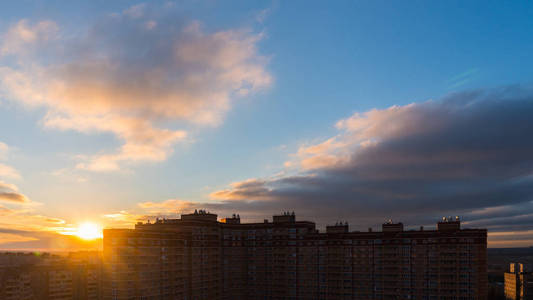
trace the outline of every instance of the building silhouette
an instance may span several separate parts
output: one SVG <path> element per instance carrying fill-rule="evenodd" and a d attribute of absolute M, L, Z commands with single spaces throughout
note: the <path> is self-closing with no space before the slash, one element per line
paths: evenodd
<path fill-rule="evenodd" d="M 326 232 L 319 232 L 312 221 L 297 221 L 294 213 L 285 212 L 261 223 L 241 223 L 239 214 L 217 221 L 217 215 L 202 210 L 182 215 L 180 219 L 159 219 L 152 223 L 138 223 L 134 229 L 104 229 L 104 278 L 103 291 L 104 299 L 482 299 L 487 299 L 487 231 L 483 229 L 461 229 L 459 219 L 445 218 L 437 224 L 436 230 L 404 230 L 403 224 L 390 221 L 382 225 L 382 231 L 350 232 L 347 222 L 341 222 L 326 228 Z"/>

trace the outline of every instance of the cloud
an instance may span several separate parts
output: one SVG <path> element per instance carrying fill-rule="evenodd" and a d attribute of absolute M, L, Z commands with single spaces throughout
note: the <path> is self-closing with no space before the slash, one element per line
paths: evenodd
<path fill-rule="evenodd" d="M 23 203 L 28 201 L 24 195 L 18 193 L 10 192 L 0 192 L 0 200 L 4 201 L 13 202 L 18 202 Z"/>
<path fill-rule="evenodd" d="M 36 203 L 27 198 L 24 194 L 20 193 L 18 186 L 0 181 L 0 200 L 8 206 L 0 205 L 0 244 L 2 248 L 9 248 L 6 244 L 14 245 L 19 243 L 32 241 L 32 243 L 39 243 L 41 235 L 54 235 L 65 230 L 65 228 L 69 228 L 73 226 L 60 218 L 47 216 L 36 213 L 34 207 Z M 47 248 L 45 246 L 38 248 Z"/>
<path fill-rule="evenodd" d="M 401 218 L 407 224 L 433 224 L 441 215 L 464 215 L 467 226 L 489 227 L 499 231 L 519 230 L 533 225 L 530 216 L 533 212 L 533 151 L 533 92 L 527 88 L 510 87 L 498 89 L 456 93 L 442 99 L 357 113 L 336 123 L 338 134 L 319 143 L 301 146 L 290 165 L 299 166 L 295 174 L 274 178 L 246 180 L 232 184 L 229 188 L 212 193 L 210 197 L 227 207 L 240 208 L 240 211 L 274 211 L 296 210 L 300 216 L 324 222 L 336 220 L 350 220 L 362 229 L 370 225 L 376 225 L 389 218 Z M 497 213 L 500 217 L 490 216 Z"/>
<path fill-rule="evenodd" d="M 0 201 L 2 201 L 20 204 L 26 204 L 30 202 L 30 200 L 24 195 L 18 192 L 18 188 L 15 185 L 6 183 L 0 181 Z"/>
<path fill-rule="evenodd" d="M 77 225 L 70 223 L 66 220 L 59 218 L 45 215 L 37 214 L 31 206 L 17 206 L 17 208 L 8 208 L 0 205 L 0 248 L 13 250 L 16 249 L 34 250 L 41 249 L 46 251 L 67 250 L 71 251 L 89 249 L 96 250 L 102 247 L 101 239 L 90 241 L 83 240 L 71 234 L 77 230 Z"/>
<path fill-rule="evenodd" d="M 106 225 L 111 228 L 130 227 L 134 224 L 140 221 L 145 221 L 151 218 L 150 216 L 145 214 L 136 214 L 131 212 L 125 211 L 119 211 L 121 212 L 106 214 L 102 216 L 105 221 Z"/>
<path fill-rule="evenodd" d="M 0 216 L 4 216 L 12 214 L 14 212 L 13 210 L 2 205 L 0 205 Z"/>
<path fill-rule="evenodd" d="M 36 250 L 41 249 L 47 251 L 63 251 L 67 250 L 71 251 L 76 250 L 93 250 L 102 248 L 102 239 L 88 240 L 84 240 L 72 235 L 65 235 L 52 231 L 29 230 L 25 230 L 6 228 L 0 228 L 0 247 L 4 249 L 31 250 Z"/>
<path fill-rule="evenodd" d="M 1 36 L 0 55 L 13 55 L 17 56 L 19 55 L 28 54 L 28 51 L 37 45 L 45 43 L 52 39 L 56 36 L 58 29 L 57 24 L 51 21 L 47 20 L 42 21 L 31 24 L 28 20 L 22 19 L 11 27 Z"/>
<path fill-rule="evenodd" d="M 169 199 L 162 202 L 146 202 L 138 203 L 139 207 L 152 214 L 169 213 L 180 213 L 194 208 L 195 204 L 192 202 L 176 199 Z"/>
<path fill-rule="evenodd" d="M 20 179 L 21 177 L 18 171 L 12 167 L 11 166 L 0 163 L 0 178 L 3 177 L 11 178 L 16 179 Z"/>
<path fill-rule="evenodd" d="M 223 217 L 239 212 L 245 221 L 257 221 L 276 213 L 295 210 L 299 218 L 317 221 L 319 227 L 341 220 L 351 222 L 353 231 L 374 227 L 389 218 L 404 222 L 407 226 L 432 225 L 443 215 L 461 215 L 465 227 L 489 228 L 489 246 L 523 246 L 533 241 L 533 224 L 530 220 L 533 215 L 533 142 L 528 138 L 533 132 L 533 120 L 529 117 L 533 112 L 533 92 L 520 88 L 503 88 L 453 94 L 443 99 L 373 110 L 355 114 L 336 123 L 338 134 L 321 142 L 303 145 L 293 156 L 291 164 L 298 169 L 265 178 L 253 178 L 230 184 L 227 188 L 211 193 L 211 201 L 196 202 L 172 198 L 161 202 L 141 202 L 135 210 L 141 213 L 124 211 L 103 216 L 111 227 L 131 227 L 134 223 L 162 217 L 174 218 L 197 209 L 207 209 Z"/>
<path fill-rule="evenodd" d="M 9 149 L 8 145 L 2 142 L 0 142 L 0 160 L 7 160 L 8 153 Z"/>
<path fill-rule="evenodd" d="M 131 228 L 136 222 L 145 222 L 149 220 L 153 221 L 157 218 L 179 218 L 181 214 L 191 213 L 196 209 L 207 209 L 217 214 L 221 217 L 230 215 L 236 211 L 229 203 L 217 202 L 196 202 L 178 199 L 169 199 L 159 202 L 154 202 L 150 201 L 137 203 L 137 207 L 130 211 L 123 210 L 115 213 L 111 213 L 102 215 L 107 228 Z M 246 217 L 252 218 L 255 216 L 261 219 L 262 215 L 260 211 L 258 214 L 252 213 Z"/>
<path fill-rule="evenodd" d="M 124 10 L 123 14 L 128 16 L 132 18 L 139 18 L 143 16 L 145 12 L 146 8 L 146 4 L 145 3 L 141 3 L 141 4 L 134 5 L 125 10 Z"/>
<path fill-rule="evenodd" d="M 14 243 L 23 242 L 34 241 L 38 240 L 38 239 L 34 237 L 21 235 L 17 234 L 7 233 L 1 233 L 0 231 L 0 245 L 8 243 Z"/>
<path fill-rule="evenodd" d="M 0 206 L 0 247 L 4 249 L 44 249 L 53 250 L 66 249 L 70 247 L 73 249 L 81 249 L 92 248 L 96 249 L 101 246 L 96 244 L 91 245 L 74 237 L 66 237 L 59 233 L 73 226 L 64 220 L 58 218 L 35 214 L 32 209 L 23 208 L 11 209 Z"/>
<path fill-rule="evenodd" d="M 451 78 L 447 81 L 448 87 L 448 89 L 455 89 L 463 86 L 469 83 L 478 75 L 479 71 L 477 68 L 471 68 Z"/>
<path fill-rule="evenodd" d="M 255 18 L 258 23 L 264 23 L 264 22 L 269 16 L 272 12 L 272 9 L 270 8 L 265 8 L 267 9 L 263 9 L 256 14 Z"/>
<path fill-rule="evenodd" d="M 20 179 L 21 177 L 18 171 L 14 168 L 8 165 L 1 163 L 0 164 L 0 178 L 5 178 Z M 9 152 L 9 147 L 7 144 L 0 142 L 0 161 L 3 161 L 7 160 Z"/>
<path fill-rule="evenodd" d="M 142 202 L 137 204 L 136 212 L 124 210 L 116 213 L 106 214 L 102 216 L 105 220 L 108 227 L 130 227 L 134 224 L 140 221 L 154 220 L 159 217 L 175 218 L 179 216 L 179 214 L 191 212 L 195 209 L 204 207 L 202 203 L 197 203 L 189 201 L 176 199 L 169 199 L 161 202 Z"/>
<path fill-rule="evenodd" d="M 173 146 L 187 137 L 187 127 L 197 125 L 217 126 L 236 99 L 270 86 L 273 79 L 266 69 L 268 59 L 259 53 L 257 46 L 263 35 L 246 29 L 231 29 L 220 31 L 206 31 L 198 21 L 187 21 L 172 8 L 160 8 L 143 4 L 128 8 L 123 12 L 102 18 L 84 34 L 73 37 L 52 21 L 32 22 L 23 20 L 13 25 L 3 36 L 0 46 L 3 51 L 0 55 L 0 90 L 7 98 L 32 107 L 46 107 L 47 113 L 43 120 L 44 127 L 62 130 L 74 130 L 85 133 L 112 133 L 124 144 L 114 152 L 89 155 L 76 166 L 81 169 L 96 171 L 111 171 L 120 169 L 121 164 L 164 161 L 172 152 Z M 16 61 L 8 60 L 7 54 L 18 57 Z M 22 47 L 30 50 L 19 53 L 15 50 Z"/>
<path fill-rule="evenodd" d="M 243 199 L 252 198 L 256 200 L 267 200 L 271 195 L 272 190 L 267 185 L 267 181 L 253 178 L 240 182 L 236 182 L 231 184 L 229 189 L 217 191 L 211 194 L 212 197 L 216 199 L 231 200 L 237 199 L 238 200 Z"/>
<path fill-rule="evenodd" d="M 73 236 L 65 236 L 61 233 L 73 232 L 76 226 L 61 218 L 38 214 L 35 210 L 36 203 L 27 198 L 24 194 L 20 193 L 18 186 L 0 181 L 0 199 L 6 206 L 0 204 L 0 248 L 7 249 L 37 249 L 56 250 L 101 249 L 101 241 L 85 241 Z"/>
<path fill-rule="evenodd" d="M 67 182 L 72 182 L 83 183 L 88 181 L 89 179 L 85 176 L 80 175 L 78 171 L 70 169 L 71 168 L 60 168 L 62 169 L 57 169 L 52 171 L 47 174 L 49 174 Z"/>

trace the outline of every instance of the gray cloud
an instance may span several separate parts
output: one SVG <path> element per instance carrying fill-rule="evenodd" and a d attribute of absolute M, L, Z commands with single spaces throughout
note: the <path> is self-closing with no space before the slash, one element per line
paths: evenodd
<path fill-rule="evenodd" d="M 212 194 L 221 207 L 250 212 L 266 211 L 296 210 L 301 217 L 327 222 L 346 219 L 360 228 L 378 224 L 389 217 L 402 220 L 409 224 L 432 224 L 442 215 L 463 215 L 468 226 L 493 228 L 498 231 L 513 230 L 525 230 L 533 226 L 530 216 L 533 212 L 533 138 L 533 94 L 529 88 L 509 87 L 499 89 L 457 93 L 443 99 L 356 114 L 338 123 L 339 134 L 320 144 L 303 146 L 298 152 L 296 164 L 302 169 L 295 175 L 272 179 L 256 179 L 235 183 L 227 189 Z"/>

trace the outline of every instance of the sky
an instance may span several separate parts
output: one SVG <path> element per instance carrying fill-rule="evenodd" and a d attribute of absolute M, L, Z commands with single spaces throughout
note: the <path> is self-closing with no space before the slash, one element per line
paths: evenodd
<path fill-rule="evenodd" d="M 204 209 L 225 217 L 237 212 L 246 221 L 258 221 L 284 211 L 296 211 L 297 219 L 316 221 L 318 227 L 348 220 L 351 230 L 377 229 L 386 220 L 402 221 L 408 228 L 433 227 L 442 216 L 461 216 L 464 228 L 488 228 L 490 247 L 533 246 L 533 58 L 533 3 L 526 1 L 337 1 L 333 2 L 315 1 L 25 1 L 4 2 L 0 11 L 0 249 L 36 249 L 55 250 L 100 247 L 100 239 L 81 239 L 80 228 L 131 228 L 134 223 Z"/>

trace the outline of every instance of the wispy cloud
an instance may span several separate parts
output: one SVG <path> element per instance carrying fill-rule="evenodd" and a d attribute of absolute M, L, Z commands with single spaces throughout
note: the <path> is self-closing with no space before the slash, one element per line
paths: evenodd
<path fill-rule="evenodd" d="M 0 90 L 7 98 L 32 107 L 44 106 L 48 111 L 43 121 L 44 126 L 63 130 L 74 130 L 86 133 L 111 132 L 124 143 L 114 152 L 89 155 L 76 168 L 94 171 L 116 171 L 125 163 L 164 161 L 172 152 L 173 146 L 187 137 L 187 124 L 214 126 L 222 122 L 225 112 L 230 110 L 233 100 L 271 85 L 272 79 L 266 68 L 268 59 L 260 54 L 256 47 L 263 35 L 246 29 L 233 29 L 221 31 L 206 31 L 199 22 L 187 22 L 172 9 L 141 4 L 104 18 L 76 38 L 68 37 L 60 25 L 50 20 L 35 22 L 21 20 L 4 33 L 0 45 Z"/>
<path fill-rule="evenodd" d="M 159 217 L 176 218 L 181 214 L 190 212 L 195 209 L 204 207 L 202 203 L 197 203 L 185 200 L 175 199 L 169 199 L 164 201 L 158 202 L 147 201 L 138 203 L 136 207 L 129 211 L 125 210 L 118 212 L 106 214 L 102 216 L 107 226 L 114 227 L 130 227 L 134 224 L 140 221 L 154 220 Z"/>
<path fill-rule="evenodd" d="M 479 69 L 475 68 L 472 68 L 454 76 L 447 81 L 448 89 L 451 90 L 459 88 L 471 82 L 475 77 L 479 75 Z"/>
<path fill-rule="evenodd" d="M 89 181 L 88 177 L 81 175 L 75 170 L 68 168 L 60 168 L 62 169 L 57 169 L 52 171 L 52 172 L 47 173 L 58 178 L 65 181 L 81 183 Z"/>
<path fill-rule="evenodd" d="M 153 214 L 158 214 L 165 213 L 167 214 L 172 213 L 177 214 L 188 211 L 192 209 L 197 206 L 192 202 L 183 200 L 175 199 L 169 199 L 162 202 L 144 202 L 138 203 L 138 206 L 148 213 Z"/>
<path fill-rule="evenodd" d="M 7 178 L 20 179 L 21 177 L 18 171 L 14 168 L 8 165 L 0 163 L 0 178 L 5 177 L 3 178 Z"/>
<path fill-rule="evenodd" d="M 255 17 L 257 22 L 262 23 L 268 18 L 272 11 L 272 9 L 270 8 L 265 8 L 258 12 Z"/>
<path fill-rule="evenodd" d="M 65 220 L 60 218 L 43 215 L 36 213 L 34 207 L 26 205 L 22 206 L 16 202 L 17 207 L 9 208 L 0 205 L 0 249 L 46 249 L 47 251 L 62 250 L 101 249 L 101 240 L 86 241 L 71 234 L 77 230 L 78 224 L 70 223 Z M 65 233 L 70 233 L 66 236 Z"/>
<path fill-rule="evenodd" d="M 1 162 L 7 160 L 8 158 L 9 150 L 10 150 L 8 145 L 4 143 L 0 142 L 0 174 L 0 178 L 20 179 L 21 177 L 18 171 L 14 168 Z"/>
<path fill-rule="evenodd" d="M 145 221 L 156 218 L 149 214 L 136 213 L 124 210 L 117 212 L 101 215 L 107 227 L 114 228 L 130 228 L 136 223 L 140 221 Z"/>
<path fill-rule="evenodd" d="M 9 149 L 8 145 L 2 142 L 0 142 L 0 160 L 7 160 L 8 153 Z"/>

